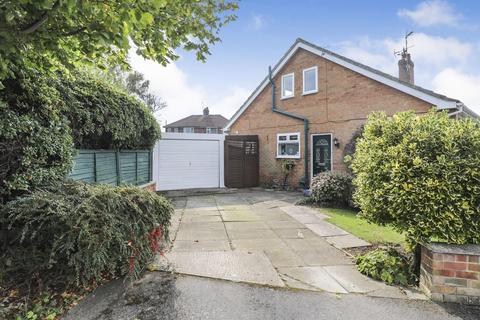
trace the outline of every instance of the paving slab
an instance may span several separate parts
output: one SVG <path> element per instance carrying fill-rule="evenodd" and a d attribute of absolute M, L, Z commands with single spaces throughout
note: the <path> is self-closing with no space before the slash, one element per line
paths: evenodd
<path fill-rule="evenodd" d="M 279 208 L 291 216 L 306 214 L 310 214 L 315 216 L 322 220 L 328 218 L 328 215 L 323 214 L 318 211 L 318 210 L 311 208 L 303 206 L 293 206 L 292 205 L 288 206 Z"/>
<path fill-rule="evenodd" d="M 184 218 L 183 216 L 182 221 L 187 223 L 190 222 L 221 222 L 222 220 L 220 215 L 184 215 Z"/>
<path fill-rule="evenodd" d="M 388 285 L 371 279 L 358 272 L 355 265 L 339 265 L 337 266 L 327 266 L 323 267 L 329 274 L 349 292 L 356 293 L 364 293 L 371 292 L 377 290 L 383 289 Z"/>
<path fill-rule="evenodd" d="M 182 229 L 182 224 L 176 235 L 176 240 L 228 240 L 227 234 L 226 234 L 225 230 L 211 229 L 196 229 L 188 230 Z"/>
<path fill-rule="evenodd" d="M 277 210 L 273 210 L 269 211 L 265 210 L 266 211 L 255 211 L 255 214 L 263 220 L 266 221 L 295 221 L 295 219 L 294 219 L 288 215 L 282 212 L 278 212 Z"/>
<path fill-rule="evenodd" d="M 276 239 L 266 239 L 260 238 L 258 239 L 243 239 L 231 240 L 232 246 L 234 250 L 242 250 L 254 252 L 254 251 L 277 250 L 288 250 L 288 248 L 282 240 L 278 238 Z"/>
<path fill-rule="evenodd" d="M 346 235 L 326 237 L 325 236 L 325 240 L 337 248 L 343 249 L 346 248 L 362 247 L 371 245 L 370 243 L 363 240 L 351 234 Z"/>
<path fill-rule="evenodd" d="M 353 264 L 351 258 L 341 251 L 333 247 L 321 239 L 315 238 L 310 239 L 284 239 L 285 243 L 299 256 L 306 266 L 314 266 L 337 265 L 346 265 Z"/>
<path fill-rule="evenodd" d="M 229 242 L 226 240 L 176 240 L 173 245 L 172 250 L 176 252 L 189 251 L 227 251 L 231 250 L 230 247 Z"/>
<path fill-rule="evenodd" d="M 254 221 L 252 222 L 249 221 L 245 222 L 225 222 L 225 227 L 227 231 L 230 230 L 242 230 L 261 229 L 270 229 L 268 225 L 263 221 Z"/>
<path fill-rule="evenodd" d="M 299 256 L 291 250 L 279 249 L 267 249 L 263 251 L 275 267 L 294 267 L 303 266 L 304 264 Z"/>
<path fill-rule="evenodd" d="M 167 259 L 174 265 L 176 272 L 186 274 L 236 281 L 253 283 L 281 287 L 285 286 L 267 257 L 261 252 L 250 253 L 241 251 L 227 252 L 172 252 L 167 255 Z"/>
<path fill-rule="evenodd" d="M 323 291 L 335 293 L 348 293 L 335 279 L 330 276 L 326 270 L 321 267 L 288 267 L 284 268 L 278 268 L 280 274 L 283 274 L 307 285 L 312 286 Z"/>
<path fill-rule="evenodd" d="M 180 225 L 180 230 L 224 230 L 225 228 L 223 223 L 221 222 L 184 222 L 182 221 Z"/>
<path fill-rule="evenodd" d="M 221 214 L 223 221 L 259 221 L 261 220 L 259 216 L 250 211 L 221 211 Z"/>
<path fill-rule="evenodd" d="M 211 216 L 220 215 L 220 212 L 215 208 L 216 209 L 200 210 L 190 209 L 186 209 L 184 210 L 184 214 L 190 216 L 206 216 L 213 215 Z"/>
<path fill-rule="evenodd" d="M 306 227 L 302 224 L 296 221 L 266 221 L 266 224 L 272 229 L 284 229 L 293 228 L 295 229 L 304 228 Z"/>
<path fill-rule="evenodd" d="M 312 224 L 307 224 L 306 222 L 305 226 L 321 237 L 335 236 L 340 235 L 348 235 L 349 233 L 327 222 L 323 221 L 320 222 Z"/>
<path fill-rule="evenodd" d="M 234 230 L 227 230 L 228 237 L 233 240 L 240 239 L 278 239 L 278 237 L 275 232 L 269 229 L 242 229 L 238 230 L 232 229 Z"/>
<path fill-rule="evenodd" d="M 284 228 L 282 229 L 275 229 L 275 232 L 280 238 L 285 239 L 306 239 L 315 238 L 318 236 L 310 230 L 306 228 Z"/>

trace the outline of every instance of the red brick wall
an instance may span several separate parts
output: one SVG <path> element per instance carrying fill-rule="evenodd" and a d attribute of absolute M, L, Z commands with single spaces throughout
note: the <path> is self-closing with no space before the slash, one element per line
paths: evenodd
<path fill-rule="evenodd" d="M 420 288 L 435 301 L 456 302 L 480 305 L 480 251 L 464 252 L 466 250 L 456 251 L 457 247 L 463 248 L 464 246 L 447 246 L 453 249 L 449 252 L 442 250 L 436 250 L 435 246 L 430 245 L 426 247 L 422 247 L 421 274 L 420 281 Z"/>
<path fill-rule="evenodd" d="M 389 116 L 399 111 L 414 110 L 419 113 L 425 113 L 432 105 L 368 78 L 302 49 L 296 53 L 275 77 L 277 104 L 278 108 L 308 117 L 310 124 L 310 134 L 331 133 L 340 141 L 340 148 L 333 148 L 333 170 L 346 170 L 343 160 L 343 148 L 350 140 L 355 130 L 365 121 L 368 114 L 374 111 L 385 111 Z M 270 182 L 274 178 L 281 179 L 280 163 L 276 157 L 276 133 L 301 132 L 301 159 L 295 160 L 296 164 L 291 181 L 298 181 L 304 174 L 304 145 L 303 126 L 302 122 L 272 112 L 271 87 L 267 86 L 231 127 L 230 134 L 255 134 L 259 136 L 260 150 L 260 183 Z M 318 93 L 302 95 L 303 76 L 302 70 L 314 66 L 318 66 Z M 294 81 L 295 97 L 284 100 L 280 99 L 281 82 L 281 76 L 292 72 L 295 74 Z"/>

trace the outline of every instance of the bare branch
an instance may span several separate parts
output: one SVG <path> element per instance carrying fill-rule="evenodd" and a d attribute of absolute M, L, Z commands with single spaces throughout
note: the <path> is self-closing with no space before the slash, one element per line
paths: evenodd
<path fill-rule="evenodd" d="M 34 32 L 44 24 L 48 19 L 51 12 L 52 11 L 58 8 L 60 4 L 60 0 L 57 0 L 49 11 L 45 11 L 43 15 L 29 26 L 20 31 L 23 34 L 29 34 Z"/>

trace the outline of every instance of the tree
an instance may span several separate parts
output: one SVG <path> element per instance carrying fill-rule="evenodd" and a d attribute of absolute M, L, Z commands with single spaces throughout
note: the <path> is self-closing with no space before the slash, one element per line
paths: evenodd
<path fill-rule="evenodd" d="M 238 8 L 237 3 L 221 0 L 107 0 L 100 1 L 92 0 L 22 0 L 16 1 L 0 0 L 0 79 L 11 73 L 14 66 L 19 64 L 48 71 L 64 66 L 71 67 L 79 62 L 101 64 L 106 63 L 127 65 L 126 55 L 133 44 L 136 48 L 137 54 L 156 61 L 164 65 L 178 58 L 174 51 L 177 48 L 196 51 L 197 59 L 204 61 L 209 53 L 209 46 L 219 41 L 218 33 L 223 26 L 236 18 L 231 12 Z"/>
<path fill-rule="evenodd" d="M 156 95 L 150 91 L 150 81 L 145 79 L 143 74 L 137 71 L 134 71 L 127 74 L 125 80 L 125 86 L 128 92 L 136 96 L 144 102 L 152 111 L 154 113 L 166 107 L 167 107 L 167 103 L 160 97 Z"/>

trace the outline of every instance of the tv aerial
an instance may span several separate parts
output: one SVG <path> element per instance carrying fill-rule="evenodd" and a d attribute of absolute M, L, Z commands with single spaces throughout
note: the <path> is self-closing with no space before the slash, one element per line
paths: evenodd
<path fill-rule="evenodd" d="M 395 51 L 394 49 L 394 55 L 396 56 L 400 56 L 404 55 L 408 53 L 408 49 L 412 47 L 413 47 L 413 45 L 409 46 L 408 43 L 408 38 L 413 35 L 414 32 L 412 31 L 408 32 L 407 31 L 404 38 L 405 40 L 405 45 L 403 49 L 399 51 Z"/>

